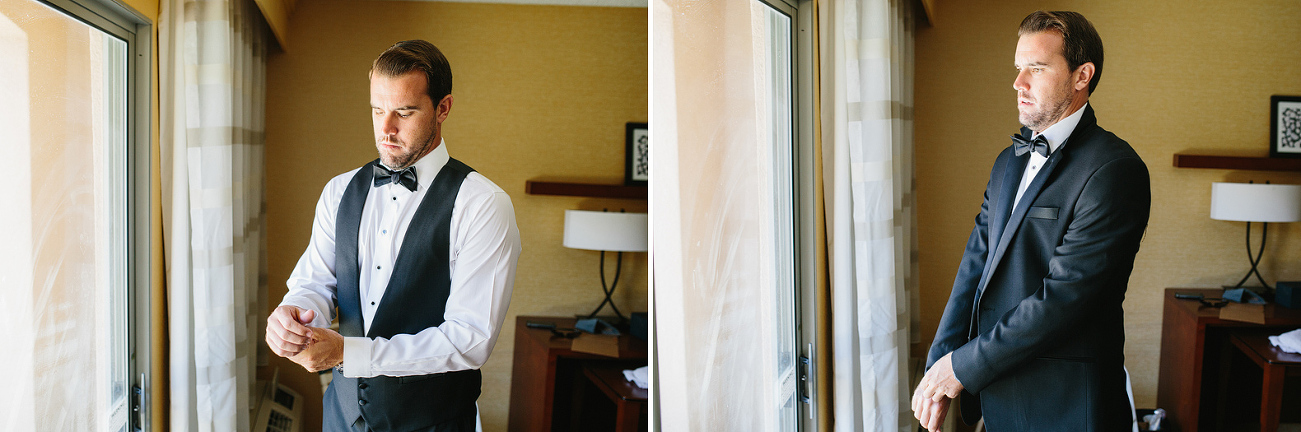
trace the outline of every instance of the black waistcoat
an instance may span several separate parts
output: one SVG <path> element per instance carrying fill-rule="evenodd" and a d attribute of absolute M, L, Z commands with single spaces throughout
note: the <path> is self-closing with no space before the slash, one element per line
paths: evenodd
<path fill-rule="evenodd" d="M 453 158 L 440 170 L 413 216 L 400 248 L 388 286 L 372 320 L 370 330 L 365 335 L 359 295 L 358 237 L 362 213 L 373 178 L 372 170 L 378 159 L 359 169 L 344 192 L 336 217 L 335 235 L 336 247 L 335 271 L 337 278 L 336 292 L 341 334 L 348 337 L 390 338 L 398 334 L 414 334 L 444 322 L 444 313 L 450 289 L 450 221 L 457 194 L 464 179 L 473 169 Z M 403 377 L 346 378 L 336 370 L 324 399 L 325 419 L 342 418 L 349 422 L 345 425 L 325 425 L 325 429 L 350 430 L 351 422 L 363 415 L 369 428 L 377 431 L 425 429 L 475 409 L 475 402 L 481 391 L 481 374 L 479 369 Z"/>

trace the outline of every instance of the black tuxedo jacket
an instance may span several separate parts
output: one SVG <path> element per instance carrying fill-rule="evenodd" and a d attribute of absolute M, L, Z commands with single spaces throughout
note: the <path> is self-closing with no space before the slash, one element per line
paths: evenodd
<path fill-rule="evenodd" d="M 963 419 L 972 423 L 982 413 L 991 430 L 1011 431 L 1048 430 L 1097 431 L 1129 430 L 1132 416 L 1125 388 L 1123 302 L 1128 281 L 1150 213 L 1150 183 L 1146 165 L 1126 142 L 1098 126 L 1091 106 L 1086 106 L 1081 120 L 1064 145 L 1054 152 L 1028 187 L 1016 209 L 1012 206 L 1029 154 L 1017 157 L 1010 146 L 997 157 L 949 299 L 928 357 L 927 368 L 950 352 L 955 375 L 964 386 Z"/>

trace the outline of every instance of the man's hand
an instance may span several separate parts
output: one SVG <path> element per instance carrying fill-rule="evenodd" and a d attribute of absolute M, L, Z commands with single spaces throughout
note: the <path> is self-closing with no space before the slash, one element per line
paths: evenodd
<path fill-rule="evenodd" d="M 314 311 L 291 306 L 278 306 L 267 319 L 266 342 L 272 352 L 279 356 L 288 358 L 297 355 L 306 348 L 313 335 L 311 328 L 305 326 L 314 319 Z"/>
<path fill-rule="evenodd" d="M 936 432 L 942 432 L 941 428 L 947 415 L 950 404 L 952 399 L 945 397 L 938 401 L 934 401 L 919 397 L 920 393 L 920 388 L 913 398 L 914 408 L 914 415 L 919 421 L 921 426 L 929 431 Z"/>
<path fill-rule="evenodd" d="M 915 391 L 911 403 L 914 415 L 925 429 L 932 431 L 938 431 L 942 424 L 947 413 L 951 400 L 956 397 L 964 388 L 953 373 L 951 353 L 942 357 L 928 370 Z"/>
<path fill-rule="evenodd" d="M 937 361 L 927 372 L 919 385 L 918 390 L 925 399 L 938 402 L 943 398 L 955 399 L 964 387 L 954 374 L 952 366 L 951 352 Z"/>
<path fill-rule="evenodd" d="M 343 361 L 343 337 L 338 333 L 327 328 L 311 328 L 313 337 L 308 347 L 289 359 L 311 372 L 317 372 L 334 367 Z"/>

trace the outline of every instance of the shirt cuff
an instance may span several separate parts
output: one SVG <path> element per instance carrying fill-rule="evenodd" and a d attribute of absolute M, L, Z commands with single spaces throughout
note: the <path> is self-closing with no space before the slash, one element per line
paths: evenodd
<path fill-rule="evenodd" d="M 372 368 L 370 363 L 373 343 L 372 339 L 365 337 L 344 337 L 343 349 L 343 376 L 350 378 L 365 378 L 373 376 Z"/>

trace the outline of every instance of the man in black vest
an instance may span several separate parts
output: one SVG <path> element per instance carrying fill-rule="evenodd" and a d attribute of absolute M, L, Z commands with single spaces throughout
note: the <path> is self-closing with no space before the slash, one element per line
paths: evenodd
<path fill-rule="evenodd" d="M 480 367 L 488 360 L 508 308 L 521 243 L 510 199 L 502 189 L 466 165 L 450 157 L 440 130 L 453 105 L 451 68 L 441 52 L 427 41 L 413 40 L 396 43 L 374 61 L 370 74 L 372 117 L 379 158 L 358 169 L 336 176 L 327 184 L 317 204 L 310 243 L 287 282 L 290 291 L 268 319 L 266 341 L 273 352 L 316 372 L 333 368 L 333 379 L 324 396 L 323 428 L 328 431 L 475 431 L 481 382 Z M 327 328 L 337 310 L 340 328 L 337 333 Z"/>

